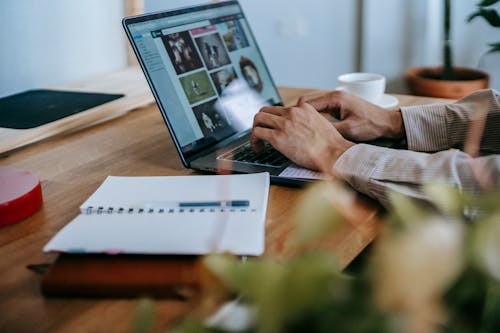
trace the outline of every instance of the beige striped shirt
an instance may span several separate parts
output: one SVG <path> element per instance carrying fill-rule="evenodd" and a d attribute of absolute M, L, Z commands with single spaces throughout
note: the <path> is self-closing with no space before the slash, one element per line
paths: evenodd
<path fill-rule="evenodd" d="M 454 185 L 463 191 L 474 194 L 485 192 L 492 187 L 500 189 L 500 94 L 492 90 L 482 90 L 452 104 L 441 104 L 401 108 L 407 138 L 408 150 L 400 150 L 385 148 L 364 144 L 355 145 L 345 152 L 334 165 L 334 171 L 348 182 L 356 189 L 376 199 L 385 206 L 389 206 L 387 192 L 392 190 L 417 199 L 429 200 L 421 190 L 422 184 L 439 181 Z M 472 120 L 478 120 L 475 124 L 484 124 L 484 130 L 477 145 L 479 156 L 475 158 L 463 151 Z"/>

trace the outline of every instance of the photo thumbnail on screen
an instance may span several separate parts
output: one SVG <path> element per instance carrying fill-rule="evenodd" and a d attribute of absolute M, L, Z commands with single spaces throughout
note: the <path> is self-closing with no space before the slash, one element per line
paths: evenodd
<path fill-rule="evenodd" d="M 217 139 L 221 139 L 226 137 L 234 133 L 234 131 L 231 127 L 225 115 L 219 112 L 215 106 L 216 100 L 213 100 L 206 103 L 197 106 L 192 109 L 205 138 L 213 137 Z"/>
<path fill-rule="evenodd" d="M 199 55 L 197 52 L 192 39 L 188 31 L 177 32 L 162 37 L 163 43 L 174 67 L 177 74 L 181 74 L 203 67 L 203 65 Z"/>
<path fill-rule="evenodd" d="M 246 35 L 241 24 L 239 20 L 229 21 L 224 23 L 220 25 L 220 29 L 227 47 L 230 52 L 236 51 L 236 50 L 248 47 L 249 43 Z"/>
<path fill-rule="evenodd" d="M 239 62 L 241 72 L 249 86 L 260 93 L 263 89 L 263 82 L 256 65 L 252 60 L 246 57 L 241 56 Z"/>
<path fill-rule="evenodd" d="M 190 104 L 194 104 L 203 100 L 207 99 L 216 95 L 214 90 L 211 84 L 207 73 L 205 70 L 201 70 L 192 74 L 189 74 L 180 78 L 180 81 L 183 88 Z"/>
<path fill-rule="evenodd" d="M 208 70 L 214 69 L 223 66 L 227 65 L 231 63 L 231 61 L 227 52 L 218 33 L 207 35 L 195 38 L 198 47 L 202 55 L 202 57 Z"/>
<path fill-rule="evenodd" d="M 231 68 L 225 68 L 219 71 L 214 72 L 211 74 L 212 80 L 216 88 L 219 95 L 223 94 L 225 89 L 237 78 L 236 72 L 235 72 L 234 68 L 230 67 Z"/>

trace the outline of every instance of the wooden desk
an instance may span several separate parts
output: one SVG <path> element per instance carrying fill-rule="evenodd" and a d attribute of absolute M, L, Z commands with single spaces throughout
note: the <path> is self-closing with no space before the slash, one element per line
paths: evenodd
<path fill-rule="evenodd" d="M 181 165 L 165 125 L 156 106 L 150 106 L 132 112 L 118 118 L 72 133 L 59 136 L 22 149 L 0 159 L 0 166 L 9 166 L 30 171 L 39 176 L 42 182 L 44 205 L 36 214 L 20 223 L 0 229 L 0 332 L 127 332 L 131 330 L 137 300 L 44 299 L 40 294 L 39 288 L 40 276 L 25 268 L 28 264 L 52 262 L 54 255 L 42 254 L 42 248 L 53 235 L 78 214 L 80 205 L 101 183 L 107 175 L 139 176 L 166 175 L 186 175 L 192 173 Z M 302 190 L 271 185 L 266 230 L 266 256 L 280 256 L 286 253 L 286 234 L 291 228 L 291 209 L 299 199 Z M 378 222 L 375 207 L 360 201 L 360 220 L 335 235 L 334 250 L 344 267 L 375 238 Z M 194 305 L 189 302 L 164 300 L 156 302 L 157 328 L 162 328 L 191 309 Z M 294 103 L 300 95 L 313 91 L 309 89 L 283 88 L 279 91 L 287 104 Z M 432 102 L 436 100 L 405 96 L 399 96 L 402 105 Z"/>

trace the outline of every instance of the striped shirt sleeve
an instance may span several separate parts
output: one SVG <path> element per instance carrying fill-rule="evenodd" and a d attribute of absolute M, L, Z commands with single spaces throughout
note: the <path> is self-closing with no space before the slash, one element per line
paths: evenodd
<path fill-rule="evenodd" d="M 386 207 L 390 206 L 388 195 L 389 189 L 419 200 L 427 201 L 428 199 L 421 190 L 421 186 L 426 183 L 439 181 L 453 185 L 468 193 L 479 193 L 485 190 L 485 183 L 500 188 L 500 137 L 496 128 L 500 128 L 498 95 L 492 91 L 482 91 L 450 106 L 438 105 L 406 108 L 402 110 L 407 134 L 409 149 L 417 151 L 391 149 L 364 144 L 359 144 L 350 148 L 338 159 L 333 168 L 335 173 L 344 179 L 356 189 L 378 200 Z M 488 116 L 481 145 L 482 157 L 474 158 L 453 147 L 463 145 L 468 131 L 467 124 L 472 118 L 475 111 Z"/>
<path fill-rule="evenodd" d="M 480 155 L 495 153 L 500 153 L 500 137 L 499 133 L 500 125 L 500 95 L 493 90 L 481 90 L 455 103 L 407 107 L 401 108 L 409 150 L 425 152 L 434 152 L 454 148 L 463 150 L 470 124 L 473 120 L 484 122 L 485 126 L 480 147 Z"/>

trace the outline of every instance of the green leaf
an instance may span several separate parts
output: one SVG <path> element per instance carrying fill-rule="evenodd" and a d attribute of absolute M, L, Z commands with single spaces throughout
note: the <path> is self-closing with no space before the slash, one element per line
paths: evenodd
<path fill-rule="evenodd" d="M 247 287 L 249 276 L 248 278 L 247 266 L 242 266 L 242 261 L 233 256 L 225 255 L 219 255 L 215 254 L 213 255 L 206 256 L 203 260 L 204 265 L 222 280 L 222 281 L 231 291 L 243 289 Z"/>
<path fill-rule="evenodd" d="M 498 315 L 500 312 L 500 285 L 490 282 L 488 287 L 484 311 L 482 319 L 482 332 L 500 332 L 500 316 Z"/>
<path fill-rule="evenodd" d="M 443 332 L 480 332 L 479 328 L 484 312 L 485 300 L 487 293 L 487 287 L 485 277 L 481 272 L 469 266 L 461 275 L 446 293 L 444 299 L 448 313 L 449 319 L 446 325 L 448 329 Z"/>
<path fill-rule="evenodd" d="M 260 258 L 250 259 L 245 262 L 234 260 L 228 257 L 218 256 L 212 256 L 205 258 L 204 263 L 216 274 L 235 292 L 239 294 L 258 309 L 258 323 L 259 331 L 265 333 L 280 332 L 288 323 L 317 310 L 326 304 L 333 296 L 336 289 L 338 294 L 342 294 L 341 290 L 348 279 L 342 276 L 331 254 L 315 253 L 310 253 L 280 263 L 267 258 Z"/>
<path fill-rule="evenodd" d="M 425 209 L 414 200 L 402 194 L 395 192 L 389 192 L 389 197 L 393 210 L 391 217 L 390 222 L 394 224 L 395 229 L 406 229 L 412 226 L 412 225 L 419 224 L 422 220 L 426 220 L 429 216 L 429 210 Z"/>
<path fill-rule="evenodd" d="M 457 188 L 452 186 L 448 184 L 436 183 L 431 183 L 424 185 L 423 191 L 430 197 L 432 202 L 445 214 L 460 217 L 463 215 L 464 207 L 464 200 L 463 196 Z"/>
<path fill-rule="evenodd" d="M 326 235 L 330 234 L 346 222 L 341 213 L 342 208 L 346 209 L 353 199 L 353 195 L 352 191 L 348 190 L 337 184 L 328 182 L 320 182 L 310 187 L 309 187 L 296 207 L 295 218 L 295 223 L 296 227 L 293 234 L 292 244 L 299 247 L 311 244 L 320 240 Z"/>
<path fill-rule="evenodd" d="M 496 191 L 484 194 L 478 197 L 471 196 L 468 200 L 467 205 L 477 208 L 481 212 L 481 216 L 484 220 L 489 217 L 500 213 L 500 207 L 498 203 L 500 202 L 500 192 Z"/>
<path fill-rule="evenodd" d="M 473 254 L 473 261 L 481 270 L 500 283 L 500 241 L 499 243 L 500 235 L 500 214 L 498 211 L 495 215 L 489 216 L 485 219 L 478 221 L 474 224 L 472 237 L 471 239 L 472 243 L 471 243 Z"/>
<path fill-rule="evenodd" d="M 496 11 L 497 10 L 480 8 L 478 11 L 472 14 L 468 17 L 467 22 L 471 22 L 473 20 L 477 17 L 483 17 L 491 26 L 496 27 L 500 27 L 500 17 Z"/>
<path fill-rule="evenodd" d="M 500 52 L 500 42 L 496 43 L 487 44 L 491 47 L 489 51 L 487 52 Z"/>
<path fill-rule="evenodd" d="M 154 302 L 150 299 L 146 298 L 140 300 L 136 310 L 133 327 L 133 333 L 144 333 L 151 332 L 154 320 Z"/>
<path fill-rule="evenodd" d="M 342 281 L 346 282 L 346 278 L 342 279 L 330 254 L 314 253 L 295 258 L 283 264 L 278 268 L 274 268 L 276 274 L 272 276 L 269 282 L 265 282 L 266 278 L 262 276 L 263 270 L 260 276 L 255 276 L 256 289 L 253 295 L 249 295 L 259 310 L 259 326 L 261 332 L 280 332 L 289 322 L 294 321 L 325 306 L 335 293 L 334 288 L 344 289 Z"/>
<path fill-rule="evenodd" d="M 168 333 L 215 333 L 222 332 L 215 329 L 211 329 L 207 327 L 200 322 L 192 319 L 187 319 L 184 321 L 179 325 L 166 331 Z"/>
<path fill-rule="evenodd" d="M 495 4 L 499 2 L 500 0 L 484 0 L 477 4 L 478 7 L 487 7 Z"/>

